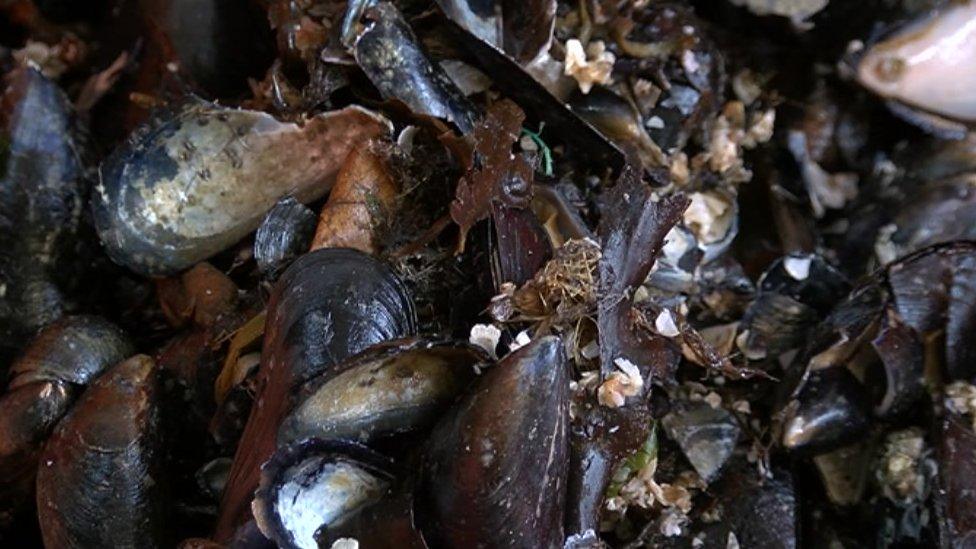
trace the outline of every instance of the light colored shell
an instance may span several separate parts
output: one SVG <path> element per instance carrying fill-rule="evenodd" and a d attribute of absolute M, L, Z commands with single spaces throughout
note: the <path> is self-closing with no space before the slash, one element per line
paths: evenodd
<path fill-rule="evenodd" d="M 867 51 L 857 67 L 857 79 L 865 87 L 883 97 L 901 102 L 907 105 L 963 122 L 976 122 L 976 2 L 952 2 L 947 7 L 905 27 L 887 39 L 873 46 Z"/>
<path fill-rule="evenodd" d="M 281 122 L 264 112 L 230 109 L 198 101 L 152 123 L 137 134 L 102 166 L 94 202 L 94 214 L 100 238 L 114 261 L 146 274 L 164 274 L 184 269 L 231 246 L 258 226 L 265 213 L 283 196 L 290 195 L 303 202 L 315 200 L 327 192 L 348 152 L 372 138 L 390 134 L 392 129 L 388 119 L 356 106 L 311 117 L 301 125 Z"/>

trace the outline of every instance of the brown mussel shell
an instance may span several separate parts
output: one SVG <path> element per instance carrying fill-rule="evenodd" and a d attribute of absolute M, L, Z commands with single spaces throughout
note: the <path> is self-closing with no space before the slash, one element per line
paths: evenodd
<path fill-rule="evenodd" d="M 157 370 L 151 358 L 144 355 L 137 355 L 113 367 L 92 384 L 54 432 L 41 455 L 37 481 L 38 512 L 45 547 L 160 547 L 165 545 L 162 527 L 164 506 L 161 498 L 162 480 L 160 476 L 162 449 L 160 445 Z"/>
<path fill-rule="evenodd" d="M 417 496 L 418 524 L 432 547 L 557 547 L 563 544 L 563 514 L 568 458 L 569 384 L 567 366 L 561 339 L 547 335 L 512 353 L 486 372 L 469 394 L 439 422 L 431 436 L 422 468 L 420 489 Z"/>
<path fill-rule="evenodd" d="M 12 380 L 5 394 L 0 397 L 0 484 L 13 479 L 16 463 L 29 469 L 25 474 L 32 476 L 35 455 L 40 445 L 71 405 L 78 393 L 104 371 L 132 354 L 134 348 L 123 332 L 111 323 L 98 317 L 80 315 L 65 317 L 43 329 L 28 345 L 11 367 Z"/>

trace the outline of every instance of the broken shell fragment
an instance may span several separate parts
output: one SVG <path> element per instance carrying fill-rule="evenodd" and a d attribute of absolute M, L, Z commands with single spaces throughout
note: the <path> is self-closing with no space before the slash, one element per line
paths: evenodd
<path fill-rule="evenodd" d="M 262 468 L 261 480 L 252 507 L 257 526 L 262 533 L 283 549 L 318 549 L 315 533 L 341 523 L 362 508 L 379 500 L 387 494 L 393 482 L 389 460 L 363 446 L 345 441 L 311 439 L 281 448 Z"/>
<path fill-rule="evenodd" d="M 669 437 L 675 441 L 705 483 L 713 481 L 732 454 L 740 432 L 738 424 L 732 414 L 722 408 L 714 408 L 706 402 L 694 402 L 678 408 L 663 418 L 662 422 Z"/>
<path fill-rule="evenodd" d="M 368 139 L 390 134 L 392 127 L 384 117 L 356 106 L 312 116 L 301 125 L 281 122 L 262 112 L 226 108 L 197 100 L 188 100 L 185 104 L 158 114 L 102 164 L 93 204 L 95 224 L 106 251 L 113 260 L 140 273 L 155 275 L 172 273 L 188 267 L 228 248 L 257 227 L 265 214 L 282 197 L 289 194 L 305 203 L 326 194 L 347 154 Z"/>

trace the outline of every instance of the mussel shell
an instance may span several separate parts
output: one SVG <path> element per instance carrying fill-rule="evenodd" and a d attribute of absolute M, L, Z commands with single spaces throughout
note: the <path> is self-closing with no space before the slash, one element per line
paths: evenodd
<path fill-rule="evenodd" d="M 846 367 L 835 366 L 811 372 L 797 395 L 795 408 L 788 411 L 783 423 L 782 445 L 790 451 L 820 452 L 836 448 L 852 441 L 865 432 L 869 424 L 869 403 L 865 389 Z"/>
<path fill-rule="evenodd" d="M 896 229 L 889 237 L 895 256 L 900 257 L 930 245 L 957 240 L 976 238 L 976 229 L 970 221 L 976 217 L 976 175 L 968 173 L 940 181 L 926 181 L 920 189 L 906 198 L 892 222 Z"/>
<path fill-rule="evenodd" d="M 900 318 L 920 335 L 925 336 L 941 331 L 945 332 L 945 370 L 950 380 L 962 379 L 970 380 L 976 371 L 976 343 L 971 336 L 976 326 L 976 245 L 970 241 L 958 241 L 927 247 L 890 265 L 885 273 L 887 287 L 892 297 L 893 305 Z"/>
<path fill-rule="evenodd" d="M 3 92 L 0 96 L 0 238 L 0 276 L 4 290 L 0 295 L 0 334 L 4 335 L 3 345 L 17 348 L 28 334 L 57 318 L 72 306 L 71 296 L 77 272 L 71 265 L 79 250 L 82 203 L 88 187 L 84 179 L 86 159 L 83 154 L 86 150 L 70 101 L 60 89 L 37 70 L 29 67 L 15 69 L 3 77 Z"/>
<path fill-rule="evenodd" d="M 334 527 L 320 529 L 316 536 L 320 549 L 331 549 L 336 541 L 344 538 L 354 539 L 363 547 L 374 549 L 428 549 L 427 543 L 415 523 L 413 494 L 406 491 L 401 491 L 363 509 Z"/>
<path fill-rule="evenodd" d="M 887 310 L 877 334 L 871 343 L 880 360 L 879 368 L 873 369 L 868 373 L 876 375 L 880 369 L 883 374 L 883 379 L 873 379 L 870 374 L 865 384 L 873 394 L 874 406 L 874 413 L 881 417 L 893 416 L 906 411 L 920 398 L 925 394 L 925 351 L 924 344 L 919 335 L 902 321 L 893 310 Z"/>
<path fill-rule="evenodd" d="M 100 317 L 88 315 L 77 315 L 65 317 L 47 326 L 34 337 L 22 353 L 11 366 L 11 373 L 14 377 L 10 389 L 38 381 L 62 381 L 77 385 L 86 385 L 108 368 L 132 355 L 134 346 L 122 330 L 110 322 Z"/>
<path fill-rule="evenodd" d="M 972 547 L 976 540 L 976 508 L 972 495 L 976 489 L 976 435 L 969 421 L 959 415 L 949 413 L 938 428 L 939 490 L 934 491 L 936 513 L 938 517 L 940 545 L 944 547 Z"/>
<path fill-rule="evenodd" d="M 363 30 L 355 40 L 353 52 L 357 63 L 384 98 L 392 98 L 401 101 L 415 112 L 444 119 L 455 124 L 463 133 L 471 132 L 478 112 L 438 65 L 431 62 L 421 47 L 421 43 L 395 5 L 386 1 L 380 1 L 366 10 Z"/>
<path fill-rule="evenodd" d="M 282 446 L 307 438 L 367 440 L 387 435 L 417 430 L 431 425 L 471 382 L 475 378 L 475 365 L 490 363 L 490 358 L 482 349 L 470 345 L 414 339 L 376 345 L 319 379 L 313 380 L 302 389 L 297 405 L 283 421 L 278 433 L 278 445 Z"/>
<path fill-rule="evenodd" d="M 159 113 L 102 164 L 93 209 L 96 228 L 109 256 L 116 262 L 144 274 L 168 274 L 184 269 L 229 247 L 257 227 L 265 214 L 283 196 L 291 194 L 299 201 L 312 201 L 328 191 L 346 154 L 365 140 L 390 133 L 389 121 L 358 106 L 316 115 L 300 125 L 279 122 L 267 113 L 227 108 L 192 99 Z"/>
<path fill-rule="evenodd" d="M 740 546 L 761 549 L 794 549 L 800 544 L 799 531 L 798 495 L 795 488 L 792 476 L 788 470 L 773 468 L 770 478 L 764 478 L 743 459 L 733 465 L 714 490 L 724 504 L 724 517 L 735 534 Z"/>
<path fill-rule="evenodd" d="M 59 381 L 39 381 L 18 387 L 0 397 L 0 485 L 13 480 L 19 475 L 31 476 L 33 472 L 34 454 L 61 417 L 66 413 L 74 399 L 75 392 L 70 385 Z"/>
<path fill-rule="evenodd" d="M 560 338 L 546 335 L 508 356 L 484 375 L 469 394 L 439 422 L 431 437 L 422 469 L 418 500 L 418 523 L 425 537 L 434 547 L 553 547 L 563 545 L 563 513 L 568 457 L 568 409 L 569 391 L 567 365 Z"/>
<path fill-rule="evenodd" d="M 57 428 L 42 452 L 37 481 L 38 513 L 45 547 L 156 547 L 163 546 L 161 484 L 159 467 L 162 454 L 159 437 L 159 412 L 156 402 L 158 387 L 157 371 L 151 357 L 137 355 L 113 367 L 93 383 Z"/>
<path fill-rule="evenodd" d="M 811 254 L 790 254 L 776 260 L 761 277 L 756 298 L 746 311 L 739 326 L 742 333 L 749 332 L 743 342 L 745 351 L 757 356 L 761 354 L 775 355 L 793 348 L 801 347 L 807 334 L 850 289 L 850 284 L 844 275 L 827 263 L 822 257 Z"/>
<path fill-rule="evenodd" d="M 273 279 L 297 257 L 309 249 L 316 228 L 317 218 L 313 212 L 293 197 L 288 196 L 278 201 L 268 213 L 255 233 L 254 256 L 260 271 L 267 278 Z"/>
<path fill-rule="evenodd" d="M 976 70 L 973 62 L 971 44 L 976 34 L 970 22 L 976 14 L 976 6 L 968 2 L 944 2 L 940 9 L 933 10 L 891 33 L 887 38 L 871 46 L 860 59 L 857 68 L 857 80 L 869 90 L 887 99 L 937 117 L 965 124 L 976 122 Z M 901 114 L 907 110 L 898 109 L 894 112 Z"/>
<path fill-rule="evenodd" d="M 316 549 L 315 533 L 321 528 L 327 530 L 330 525 L 340 523 L 361 508 L 380 499 L 387 494 L 393 482 L 389 460 L 363 446 L 348 441 L 309 439 L 293 445 L 282 447 L 262 469 L 261 479 L 252 507 L 257 525 L 264 534 L 283 548 Z"/>
<path fill-rule="evenodd" d="M 227 539 L 245 518 L 252 493 L 258 482 L 259 466 L 274 453 L 277 432 L 282 418 L 292 409 L 294 393 L 302 384 L 374 344 L 410 335 L 415 329 L 415 316 L 412 302 L 404 284 L 386 263 L 353 249 L 324 248 L 304 254 L 284 272 L 276 284 L 269 301 L 261 364 L 258 373 L 258 394 L 240 443 L 224 497 L 217 533 L 218 540 Z"/>

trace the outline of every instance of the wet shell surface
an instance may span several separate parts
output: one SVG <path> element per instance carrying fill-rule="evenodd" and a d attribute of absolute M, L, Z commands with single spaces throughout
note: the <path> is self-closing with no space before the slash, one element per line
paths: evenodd
<path fill-rule="evenodd" d="M 411 335 L 415 328 L 414 309 L 405 285 L 387 264 L 357 250 L 334 248 L 323 248 L 303 255 L 286 270 L 278 281 L 270 299 L 260 367 L 257 376 L 258 394 L 240 442 L 223 501 L 217 535 L 232 532 L 244 519 L 258 479 L 260 467 L 275 451 L 277 431 L 284 417 L 294 405 L 295 393 L 302 384 L 335 367 L 346 359 L 377 343 Z"/>
<path fill-rule="evenodd" d="M 418 497 L 418 521 L 425 538 L 435 547 L 554 547 L 563 545 L 563 513 L 567 481 L 569 404 L 568 375 L 561 339 L 553 336 L 540 338 L 508 356 L 484 375 L 469 394 L 439 422 L 431 436 Z"/>
<path fill-rule="evenodd" d="M 886 39 L 872 46 L 864 55 L 857 67 L 857 79 L 865 87 L 883 97 L 941 116 L 966 123 L 976 123 L 976 29 L 976 2 L 946 2 L 944 7 L 934 11 L 896 31 Z"/>
<path fill-rule="evenodd" d="M 340 367 L 341 371 L 322 380 L 315 380 L 302 392 L 307 394 L 283 422 L 278 435 L 279 446 L 309 437 L 356 439 L 367 440 L 381 436 L 412 431 L 431 425 L 471 382 L 475 375 L 475 365 L 488 363 L 491 359 L 477 347 L 414 340 L 406 343 L 377 346 L 352 359 L 350 364 Z"/>
<path fill-rule="evenodd" d="M 37 481 L 38 514 L 45 547 L 164 547 L 161 536 L 162 502 L 159 496 L 161 480 L 157 474 L 163 449 L 159 446 L 159 411 L 157 405 L 157 371 L 152 359 L 144 355 L 138 355 L 113 367 L 88 389 L 54 432 L 42 453 Z"/>
<path fill-rule="evenodd" d="M 394 477 L 388 472 L 390 465 L 387 459 L 361 445 L 342 441 L 326 441 L 312 439 L 281 448 L 262 470 L 262 478 L 252 506 L 259 530 L 284 549 L 317 549 L 316 532 L 342 522 L 355 512 L 387 495 Z"/>
<path fill-rule="evenodd" d="M 167 274 L 182 270 L 229 247 L 259 226 L 266 212 L 283 196 L 291 195 L 301 202 L 313 201 L 328 191 L 347 153 L 368 139 L 387 135 L 392 130 L 387 119 L 357 106 L 315 115 L 301 125 L 281 122 L 263 112 L 225 108 L 206 102 L 192 100 L 179 107 L 161 112 L 102 164 L 93 204 L 95 223 L 105 249 L 114 261 L 143 274 Z"/>

